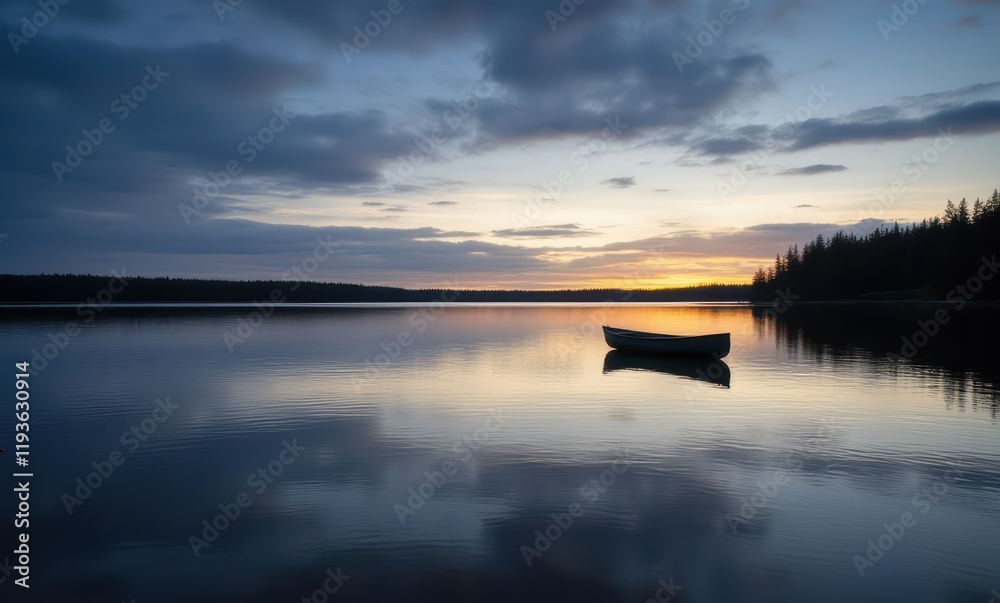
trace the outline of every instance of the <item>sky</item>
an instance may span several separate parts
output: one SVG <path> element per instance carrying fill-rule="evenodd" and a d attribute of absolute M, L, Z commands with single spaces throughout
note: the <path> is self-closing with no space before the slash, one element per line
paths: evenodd
<path fill-rule="evenodd" d="M 0 14 L 5 39 L 0 66 L 0 172 L 4 183 L 0 219 L 0 273 L 78 273 L 252 279 L 304 275 L 312 280 L 418 287 L 502 288 L 653 287 L 742 282 L 788 247 L 842 230 L 863 234 L 887 221 L 912 222 L 941 213 L 947 199 L 986 197 L 997 185 L 995 170 L 1000 131 L 1000 0 L 819 1 L 815 0 L 561 0 L 387 0 L 331 2 L 316 0 L 131 0 L 4 0 Z"/>

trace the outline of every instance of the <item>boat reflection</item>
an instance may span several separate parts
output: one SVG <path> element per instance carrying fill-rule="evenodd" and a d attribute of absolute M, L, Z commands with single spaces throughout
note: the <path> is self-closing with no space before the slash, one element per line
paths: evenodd
<path fill-rule="evenodd" d="M 703 381 L 728 388 L 730 387 L 731 372 L 729 366 L 720 359 L 685 357 L 657 356 L 631 353 L 617 350 L 610 350 L 605 356 L 603 369 L 604 373 L 622 370 L 630 370 L 647 371 L 673 375 Z"/>

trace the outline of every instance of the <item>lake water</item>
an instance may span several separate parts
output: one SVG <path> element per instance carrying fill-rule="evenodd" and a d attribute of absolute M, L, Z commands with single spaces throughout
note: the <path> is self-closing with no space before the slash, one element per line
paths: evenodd
<path fill-rule="evenodd" d="M 742 305 L 381 307 L 283 309 L 260 322 L 250 308 L 104 311 L 90 322 L 73 312 L 0 313 L 0 331 L 9 405 L 0 416 L 4 469 L 13 470 L 14 367 L 54 339 L 66 346 L 31 377 L 31 598 L 1 573 L 3 600 L 106 602 L 537 601 L 832 602 L 927 601 L 988 603 L 1000 586 L 1000 378 L 996 362 L 997 308 L 948 308 L 948 323 L 926 323 L 935 306 L 869 305 L 754 308 Z M 601 323 L 642 330 L 681 333 L 732 332 L 733 347 L 724 364 L 657 361 L 610 354 L 598 328 Z M 14 548 L 12 477 L 1 499 L 3 551 Z M 914 359 L 900 359 L 903 336 L 914 342 Z M 62 339 L 69 319 L 79 324 L 80 334 Z"/>

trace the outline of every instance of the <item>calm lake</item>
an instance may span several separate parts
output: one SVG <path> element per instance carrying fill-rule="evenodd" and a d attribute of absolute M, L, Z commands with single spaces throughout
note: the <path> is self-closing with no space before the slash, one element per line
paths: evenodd
<path fill-rule="evenodd" d="M 63 343 L 56 357 L 33 363 L 30 381 L 31 597 L 3 571 L 2 600 L 111 602 L 485 601 L 882 602 L 988 602 L 1000 589 L 1000 383 L 996 349 L 1000 310 L 990 307 L 871 304 L 750 308 L 746 305 L 641 305 L 609 308 L 586 305 L 283 308 L 262 320 L 251 308 L 130 309 L 99 313 L 2 311 L 0 330 L 9 404 L 0 415 L 4 468 L 14 472 L 14 365 Z M 722 363 L 651 360 L 608 352 L 600 324 L 666 333 L 732 332 L 732 352 Z M 1 498 L 3 555 L 13 561 L 14 478 L 7 476 Z M 70 319 L 81 331 L 66 336 Z"/>

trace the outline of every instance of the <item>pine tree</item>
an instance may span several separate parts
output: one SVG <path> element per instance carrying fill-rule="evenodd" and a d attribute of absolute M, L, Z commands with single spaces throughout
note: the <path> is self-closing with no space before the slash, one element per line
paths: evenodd
<path fill-rule="evenodd" d="M 946 207 L 944 215 L 944 222 L 948 224 L 953 224 L 957 222 L 957 210 L 955 204 L 949 199 L 946 204 Z"/>
<path fill-rule="evenodd" d="M 995 214 L 1000 212 L 1000 193 L 996 188 L 993 194 L 990 198 L 987 203 L 987 212 Z"/>
<path fill-rule="evenodd" d="M 967 225 L 970 221 L 970 214 L 968 204 L 964 197 L 960 202 L 957 209 L 956 216 L 956 220 L 959 224 L 963 225 Z"/>

